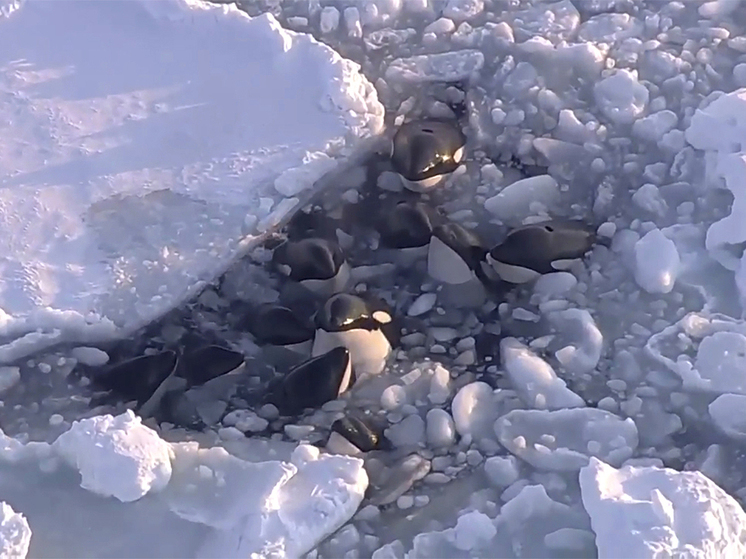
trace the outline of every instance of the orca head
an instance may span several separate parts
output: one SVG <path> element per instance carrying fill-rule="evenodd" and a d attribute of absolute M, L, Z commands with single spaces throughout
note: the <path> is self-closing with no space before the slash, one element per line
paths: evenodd
<path fill-rule="evenodd" d="M 378 229 L 382 247 L 400 249 L 422 247 L 429 243 L 433 228 L 431 219 L 427 207 L 420 203 L 411 204 L 407 202 L 399 202 L 392 211 L 384 212 L 379 219 Z"/>
<path fill-rule="evenodd" d="M 127 401 L 136 400 L 139 406 L 149 400 L 160 386 L 174 373 L 179 363 L 179 356 L 174 350 L 164 350 L 157 353 L 143 355 L 114 364 L 93 375 L 91 380 L 93 384 Z"/>
<path fill-rule="evenodd" d="M 339 293 L 329 298 L 315 316 L 316 327 L 328 332 L 341 332 L 360 328 L 370 330 L 379 328 L 380 322 L 373 316 L 373 312 L 365 300 L 359 296 L 343 293 Z"/>
<path fill-rule="evenodd" d="M 280 346 L 298 344 L 311 340 L 315 331 L 313 325 L 304 321 L 294 312 L 290 309 L 273 303 L 259 305 L 252 317 L 250 325 L 250 331 L 258 343 L 263 344 Z"/>
<path fill-rule="evenodd" d="M 301 282 L 305 280 L 327 280 L 335 277 L 345 261 L 341 248 L 335 243 L 326 239 L 318 238 L 309 238 L 296 241 L 287 240 L 275 248 L 272 257 L 273 264 L 282 274 L 297 282 Z"/>

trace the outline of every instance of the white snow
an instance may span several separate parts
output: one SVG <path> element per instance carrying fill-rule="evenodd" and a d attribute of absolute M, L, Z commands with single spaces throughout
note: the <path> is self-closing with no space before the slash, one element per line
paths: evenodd
<path fill-rule="evenodd" d="M 22 514 L 16 512 L 5 502 L 0 501 L 0 559 L 25 559 L 27 554 L 32 534 L 26 519 Z"/>
<path fill-rule="evenodd" d="M 0 255 L 0 424 L 19 438 L 0 435 L 0 556 L 30 556 L 363 557 L 740 557 L 746 555 L 744 513 L 733 497 L 746 498 L 740 446 L 746 438 L 746 225 L 746 88 L 746 38 L 736 21 L 742 0 L 639 2 L 635 0 L 405 0 L 248 2 L 253 20 L 231 5 L 215 5 L 196 0 L 60 2 L 0 0 L 0 232 L 7 247 Z M 233 410 L 205 433 L 145 427 L 132 413 L 75 417 L 86 400 L 35 391 L 79 380 L 69 372 L 77 363 L 100 368 L 111 358 L 97 342 L 127 333 L 178 305 L 256 243 L 320 189 L 337 186 L 345 203 L 357 203 L 370 177 L 385 191 L 402 189 L 385 171 L 375 179 L 358 158 L 375 146 L 384 121 L 379 95 L 395 124 L 425 113 L 449 118 L 463 108 L 468 157 L 441 185 L 445 195 L 421 198 L 495 244 L 508 228 L 556 216 L 590 219 L 612 247 L 599 246 L 571 270 L 547 275 L 498 299 L 480 289 L 477 304 L 451 306 L 462 294 L 428 280 L 383 294 L 406 319 L 402 346 L 379 377 L 360 381 L 346 396 L 286 425 L 274 406 Z M 386 420 L 385 433 L 396 448 L 358 458 L 328 455 L 299 441 L 323 441 L 331 421 L 361 409 Z M 377 270 L 398 273 L 397 265 L 358 266 L 354 290 L 379 289 Z M 211 329 L 230 303 L 213 291 L 202 300 Z M 237 292 L 278 291 L 236 273 Z M 358 244 L 341 228 L 336 235 L 347 252 Z M 67 342 L 32 360 L 20 359 L 56 342 Z M 332 47 L 280 26 L 309 31 Z M 370 482 L 369 504 L 357 512 Z M 412 261 L 412 271 L 424 273 L 425 263 Z"/>
<path fill-rule="evenodd" d="M 0 262 L 0 332 L 7 344 L 0 347 L 0 363 L 17 359 L 40 345 L 72 338 L 93 341 L 126 333 L 164 313 L 222 270 L 260 233 L 255 225 L 267 216 L 256 212 L 262 196 L 285 215 L 298 202 L 281 198 L 308 188 L 335 165 L 337 159 L 363 147 L 359 140 L 381 130 L 383 111 L 372 85 L 359 73 L 359 66 L 308 36 L 284 30 L 270 14 L 251 19 L 232 5 L 212 5 L 196 0 L 176 0 L 97 3 L 73 0 L 64 2 L 28 2 L 1 22 L 0 49 L 9 60 L 0 70 L 0 232 L 6 243 Z"/>
<path fill-rule="evenodd" d="M 23 511 L 32 527 L 38 522 L 36 551 L 56 555 L 97 554 L 97 545 L 114 545 L 118 556 L 140 556 L 142 543 L 155 555 L 213 557 L 297 557 L 309 551 L 348 520 L 357 510 L 369 482 L 361 459 L 320 454 L 318 448 L 300 444 L 283 460 L 261 458 L 278 454 L 278 447 L 266 449 L 243 438 L 244 451 L 254 462 L 246 461 L 218 447 L 201 448 L 197 442 L 167 443 L 128 412 L 117 417 L 101 416 L 76 422 L 51 445 L 32 443 L 25 445 L 2 434 L 0 449 L 0 488 L 17 510 Z M 48 499 L 36 487 L 53 487 L 55 508 L 98 516 L 94 523 L 111 523 L 112 513 L 123 519 L 114 542 L 90 536 L 91 522 L 72 523 L 63 535 L 56 524 L 49 525 Z M 54 465 L 41 470 L 42 460 L 52 459 L 57 453 L 81 473 L 83 489 L 127 503 L 139 498 L 149 490 L 160 492 L 124 509 L 113 509 L 103 500 L 82 505 L 74 486 Z M 5 520 L 0 524 L 0 544 L 28 545 L 29 532 L 4 504 L 2 511 Z M 137 539 L 129 531 L 143 514 L 145 523 L 137 528 Z M 186 534 L 186 526 L 194 527 Z M 154 539 L 158 547 L 153 551 Z"/>
<path fill-rule="evenodd" d="M 619 470 L 595 458 L 579 472 L 583 503 L 590 516 L 599 556 L 605 559 L 672 557 L 712 558 L 741 557 L 746 553 L 746 514 L 733 498 L 700 472 L 678 472 L 669 468 L 627 466 Z"/>
<path fill-rule="evenodd" d="M 53 445 L 58 454 L 64 458 L 70 466 L 77 469 L 81 476 L 81 487 L 103 496 L 112 496 L 123 502 L 136 501 L 151 491 L 158 492 L 168 484 L 172 473 L 172 452 L 169 444 L 162 440 L 155 431 L 143 425 L 140 418 L 130 410 L 119 416 L 106 415 L 75 421 L 69 430 L 61 435 Z"/>

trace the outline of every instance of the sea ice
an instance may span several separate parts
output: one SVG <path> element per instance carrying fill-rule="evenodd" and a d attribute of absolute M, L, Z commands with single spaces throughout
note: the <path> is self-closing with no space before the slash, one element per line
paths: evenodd
<path fill-rule="evenodd" d="M 484 471 L 489 481 L 494 485 L 498 487 L 507 487 L 518 481 L 520 474 L 518 459 L 512 456 L 493 456 L 486 459 L 484 465 Z"/>
<path fill-rule="evenodd" d="M 466 79 L 480 70 L 484 64 L 484 54 L 478 50 L 467 49 L 436 54 L 418 55 L 407 58 L 400 58 L 393 60 L 386 70 L 385 75 L 386 79 L 395 82 L 423 83 L 428 82 L 453 82 Z"/>
<path fill-rule="evenodd" d="M 712 257 L 728 269 L 737 272 L 744 267 L 744 258 L 740 249 L 742 244 L 746 241 L 746 184 L 744 180 L 746 169 L 746 89 L 739 89 L 733 92 L 722 95 L 703 108 L 698 109 L 692 117 L 690 126 L 685 131 L 686 141 L 695 148 L 705 151 L 706 179 L 714 188 L 727 188 L 732 192 L 733 200 L 729 215 L 712 224 L 707 231 L 706 246 Z M 746 274 L 738 273 L 735 278 L 742 302 L 746 302 Z"/>
<path fill-rule="evenodd" d="M 727 435 L 737 440 L 746 440 L 746 395 L 740 394 L 722 394 L 709 404 L 708 410 L 711 417 L 719 429 L 720 429 Z"/>
<path fill-rule="evenodd" d="M 617 469 L 593 457 L 587 466 L 581 469 L 579 477 L 583 504 L 590 516 L 600 558 L 609 559 L 671 557 L 692 557 L 700 559 L 714 559 L 746 556 L 746 514 L 734 499 L 699 471 L 679 472 L 668 468 L 627 466 Z"/>
<path fill-rule="evenodd" d="M 276 210 L 292 210 L 273 189 L 294 193 L 311 186 L 340 158 L 368 148 L 359 141 L 382 130 L 383 110 L 373 87 L 360 72 L 360 67 L 310 36 L 283 29 L 271 14 L 250 18 L 235 6 L 176 0 L 97 3 L 81 1 L 25 3 L 3 23 L 0 50 L 13 60 L 24 60 L 23 67 L 5 64 L 0 71 L 0 136 L 9 139 L 0 145 L 0 234 L 7 241 L 0 262 L 0 336 L 7 339 L 0 348 L 0 363 L 15 360 L 40 347 L 69 339 L 91 342 L 126 334 L 162 315 L 222 271 L 260 232 L 255 228 L 267 216 L 258 211 L 260 198 L 268 198 Z M 139 30 L 135 41 L 132 26 Z"/>
<path fill-rule="evenodd" d="M 594 87 L 594 97 L 598 107 L 606 117 L 616 124 L 631 124 L 642 115 L 648 103 L 649 93 L 646 87 L 638 81 L 636 73 L 625 69 L 620 69 L 610 76 L 596 83 Z"/>
<path fill-rule="evenodd" d="M 434 447 L 447 447 L 454 443 L 455 439 L 455 426 L 453 420 L 448 412 L 439 408 L 434 408 L 429 410 L 426 416 L 426 432 L 427 442 Z"/>
<path fill-rule="evenodd" d="M 565 346 L 555 352 L 555 356 L 567 372 L 574 376 L 578 376 L 593 371 L 599 363 L 603 348 L 603 336 L 588 310 L 572 308 L 548 313 L 548 318 L 554 329 L 558 334 L 558 338 Z"/>
<path fill-rule="evenodd" d="M 595 456 L 614 464 L 621 464 L 630 457 L 638 445 L 638 433 L 635 423 L 630 419 L 623 420 L 614 414 L 595 408 L 577 408 L 556 411 L 534 410 L 514 410 L 499 418 L 494 427 L 499 441 L 512 453 L 539 469 L 559 471 L 576 471 L 588 464 L 589 458 Z"/>
<path fill-rule="evenodd" d="M 503 365 L 512 382 L 513 386 L 527 406 L 538 409 L 545 409 L 552 410 L 585 406 L 584 400 L 568 388 L 563 380 L 558 377 L 552 367 L 544 360 L 515 338 L 504 338 L 500 344 L 500 353 Z"/>
<path fill-rule="evenodd" d="M 53 443 L 53 447 L 68 464 L 79 471 L 81 476 L 81 487 L 103 496 L 112 496 L 123 502 L 135 501 L 152 491 L 158 492 L 167 486 L 171 477 L 173 452 L 169 444 L 162 440 L 156 432 L 141 423 L 141 419 L 128 409 L 124 414 L 118 416 L 104 415 L 77 421 Z"/>
<path fill-rule="evenodd" d="M 680 257 L 674 242 L 666 237 L 661 230 L 654 228 L 635 243 L 635 278 L 639 286 L 651 293 L 670 293 L 673 288 L 681 267 Z"/>
<path fill-rule="evenodd" d="M 522 42 L 533 37 L 540 37 L 550 40 L 554 43 L 558 43 L 562 40 L 567 40 L 576 30 L 580 22 L 580 14 L 570 0 L 562 0 L 558 2 L 537 4 L 526 9 L 510 14 L 510 21 L 517 41 Z"/>
<path fill-rule="evenodd" d="M 0 559 L 24 559 L 26 558 L 32 534 L 27 520 L 23 515 L 14 511 L 6 502 L 0 501 Z"/>
<path fill-rule="evenodd" d="M 513 391 L 501 390 L 494 391 L 488 384 L 481 382 L 473 382 L 462 387 L 453 399 L 451 406 L 452 414 L 456 430 L 460 436 L 471 436 L 474 441 L 484 438 L 494 439 L 494 433 L 493 426 L 495 421 L 501 414 L 521 406 Z"/>
<path fill-rule="evenodd" d="M 486 200 L 484 204 L 485 209 L 503 221 L 519 222 L 524 218 L 534 213 L 531 209 L 534 204 L 538 203 L 548 207 L 558 201 L 560 195 L 559 186 L 556 180 L 549 175 L 540 175 L 521 179 L 505 187 L 496 195 Z"/>

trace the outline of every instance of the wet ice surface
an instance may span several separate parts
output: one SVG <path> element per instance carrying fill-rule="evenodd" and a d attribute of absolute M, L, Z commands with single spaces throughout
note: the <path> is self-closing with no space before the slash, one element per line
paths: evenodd
<path fill-rule="evenodd" d="M 361 381 L 345 396 L 297 419 L 280 419 L 272 408 L 254 406 L 251 389 L 265 386 L 275 364 L 283 371 L 298 357 L 259 346 L 244 327 L 252 303 L 286 301 L 294 295 L 266 266 L 268 251 L 256 250 L 188 304 L 132 340 L 103 350 L 62 348 L 0 370 L 3 429 L 22 438 L 51 441 L 80 416 L 112 411 L 109 406 L 91 410 L 80 363 L 92 368 L 142 352 L 147 346 L 187 345 L 207 340 L 239 348 L 247 356 L 249 373 L 238 384 L 218 385 L 193 392 L 206 428 L 199 436 L 205 445 L 223 444 L 236 460 L 218 449 L 196 461 L 194 447 L 175 447 L 170 481 L 152 509 L 166 528 L 183 531 L 184 519 L 201 529 L 168 553 L 242 552 L 242 534 L 254 528 L 250 516 L 267 488 L 249 499 L 216 489 L 210 472 L 240 481 L 254 467 L 282 477 L 293 468 L 260 461 L 274 458 L 241 447 L 245 441 L 270 440 L 279 464 L 295 464 L 288 450 L 298 441 L 323 444 L 334 418 L 356 411 L 381 421 L 394 451 L 374 451 L 363 457 L 368 484 L 345 482 L 345 517 L 329 523 L 326 534 L 346 524 L 320 544 L 311 538 L 294 540 L 289 556 L 311 550 L 312 557 L 651 557 L 653 547 L 703 557 L 744 554 L 745 327 L 739 302 L 743 298 L 744 7 L 731 2 L 659 3 L 649 8 L 629 1 L 483 2 L 450 0 L 433 7 L 427 2 L 295 3 L 283 12 L 257 1 L 243 6 L 252 15 L 272 8 L 284 26 L 312 33 L 361 65 L 386 106 L 388 123 L 423 116 L 460 116 L 468 138 L 466 163 L 432 195 L 413 196 L 393 181 L 378 188 L 385 158 L 377 158 L 318 204 L 323 217 L 297 219 L 287 233 L 332 232 L 352 265 L 350 291 L 376 293 L 406 320 L 396 354 L 382 375 Z M 491 246 L 511 227 L 548 216 L 586 217 L 597 224 L 611 247 L 597 246 L 583 263 L 503 294 L 465 306 L 464 294 L 429 279 L 422 258 L 405 264 L 378 249 L 373 214 L 386 211 L 393 199 L 421 199 L 448 218 L 476 229 Z M 40 504 L 24 501 L 22 491 L 7 492 L 10 506 L 27 516 L 32 532 L 37 519 L 40 557 L 55 534 Z M 46 453 L 33 474 L 65 498 L 93 506 L 86 493 L 72 491 L 85 476 L 66 485 L 45 472 L 51 470 Z M 277 509 L 266 542 L 279 541 L 296 529 L 300 534 L 303 511 Z M 166 425 L 158 429 L 164 439 L 199 438 Z M 138 556 L 167 555 L 164 547 L 126 547 Z M 618 539 L 621 525 L 636 526 L 636 537 Z M 132 491 L 153 484 L 135 476 Z M 512 155 L 524 165 L 520 170 L 509 164 Z"/>

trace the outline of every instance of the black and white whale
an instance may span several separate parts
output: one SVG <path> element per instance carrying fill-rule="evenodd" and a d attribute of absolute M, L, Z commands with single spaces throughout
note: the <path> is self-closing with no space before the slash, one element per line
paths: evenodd
<path fill-rule="evenodd" d="M 192 388 L 201 386 L 218 377 L 240 371 L 245 364 L 243 355 L 239 353 L 217 345 L 208 345 L 179 354 L 172 350 L 166 350 L 129 359 L 113 365 L 94 375 L 92 381 L 95 386 L 109 391 L 111 396 L 127 402 L 135 401 L 135 409 L 142 417 L 150 417 L 158 414 L 167 395 L 173 400 L 179 394 Z"/>
<path fill-rule="evenodd" d="M 355 374 L 353 370 L 350 352 L 344 347 L 335 347 L 320 355 L 311 358 L 294 367 L 270 388 L 267 401 L 276 405 L 282 415 L 296 415 L 301 413 L 306 409 L 316 409 L 337 398 L 348 390 L 355 383 Z"/>
<path fill-rule="evenodd" d="M 306 238 L 295 241 L 287 240 L 275 248 L 272 257 L 272 263 L 281 274 L 298 283 L 312 292 L 327 296 L 343 290 L 349 281 L 350 269 L 338 244 L 330 240 L 319 238 Z"/>
<path fill-rule="evenodd" d="M 348 294 L 337 294 L 328 299 L 315 316 L 316 331 L 311 355 L 321 355 L 335 347 L 344 346 L 350 351 L 353 368 L 358 376 L 379 374 L 384 368 L 392 349 L 390 337 L 387 333 L 392 323 L 392 316 L 386 310 L 375 310 L 369 303 L 359 296 Z"/>
<path fill-rule="evenodd" d="M 438 119 L 429 119 L 408 122 L 401 125 L 394 135 L 391 153 L 392 168 L 401 176 L 404 185 L 411 190 L 422 192 L 436 186 L 444 176 L 454 171 L 464 159 L 466 138 L 456 122 Z"/>
<path fill-rule="evenodd" d="M 428 254 L 428 274 L 434 279 L 440 282 L 452 285 L 461 285 L 479 278 L 483 273 L 481 266 L 487 252 L 480 239 L 475 233 L 456 223 L 450 222 L 435 227 L 429 243 Z"/>
<path fill-rule="evenodd" d="M 135 409 L 139 411 L 146 409 L 141 415 L 147 415 L 157 407 L 164 394 L 168 391 L 170 382 L 176 372 L 179 362 L 179 356 L 174 350 L 166 350 L 144 355 L 116 363 L 107 367 L 91 376 L 91 382 L 94 387 L 108 391 L 110 395 L 126 402 L 135 402 Z M 177 383 L 182 388 L 185 384 L 184 380 Z"/>
<path fill-rule="evenodd" d="M 598 240 L 594 227 L 581 220 L 550 220 L 519 227 L 509 232 L 503 241 L 487 253 L 486 262 L 489 267 L 502 281 L 513 284 L 522 284 L 533 280 L 544 274 L 566 270 L 582 259 Z"/>
<path fill-rule="evenodd" d="M 423 204 L 419 203 L 399 202 L 391 211 L 383 211 L 376 226 L 380 239 L 380 248 L 396 252 L 402 264 L 409 264 L 414 260 L 426 256 L 433 229 L 432 221 L 429 209 Z"/>
<path fill-rule="evenodd" d="M 185 352 L 181 357 L 176 372 L 176 376 L 185 379 L 187 389 L 202 385 L 220 376 L 239 372 L 245 365 L 245 360 L 243 354 L 217 345 L 209 345 Z"/>
<path fill-rule="evenodd" d="M 333 454 L 358 455 L 376 450 L 389 450 L 393 448 L 389 440 L 385 438 L 381 430 L 374 428 L 370 423 L 352 415 L 347 415 L 333 422 L 325 447 L 326 452 Z"/>
<path fill-rule="evenodd" d="M 248 329 L 259 345 L 266 345 L 279 346 L 303 354 L 310 354 L 311 346 L 315 331 L 313 324 L 309 321 L 302 320 L 297 314 L 287 307 L 271 303 L 267 303 L 256 308 L 250 317 L 248 323 Z"/>

